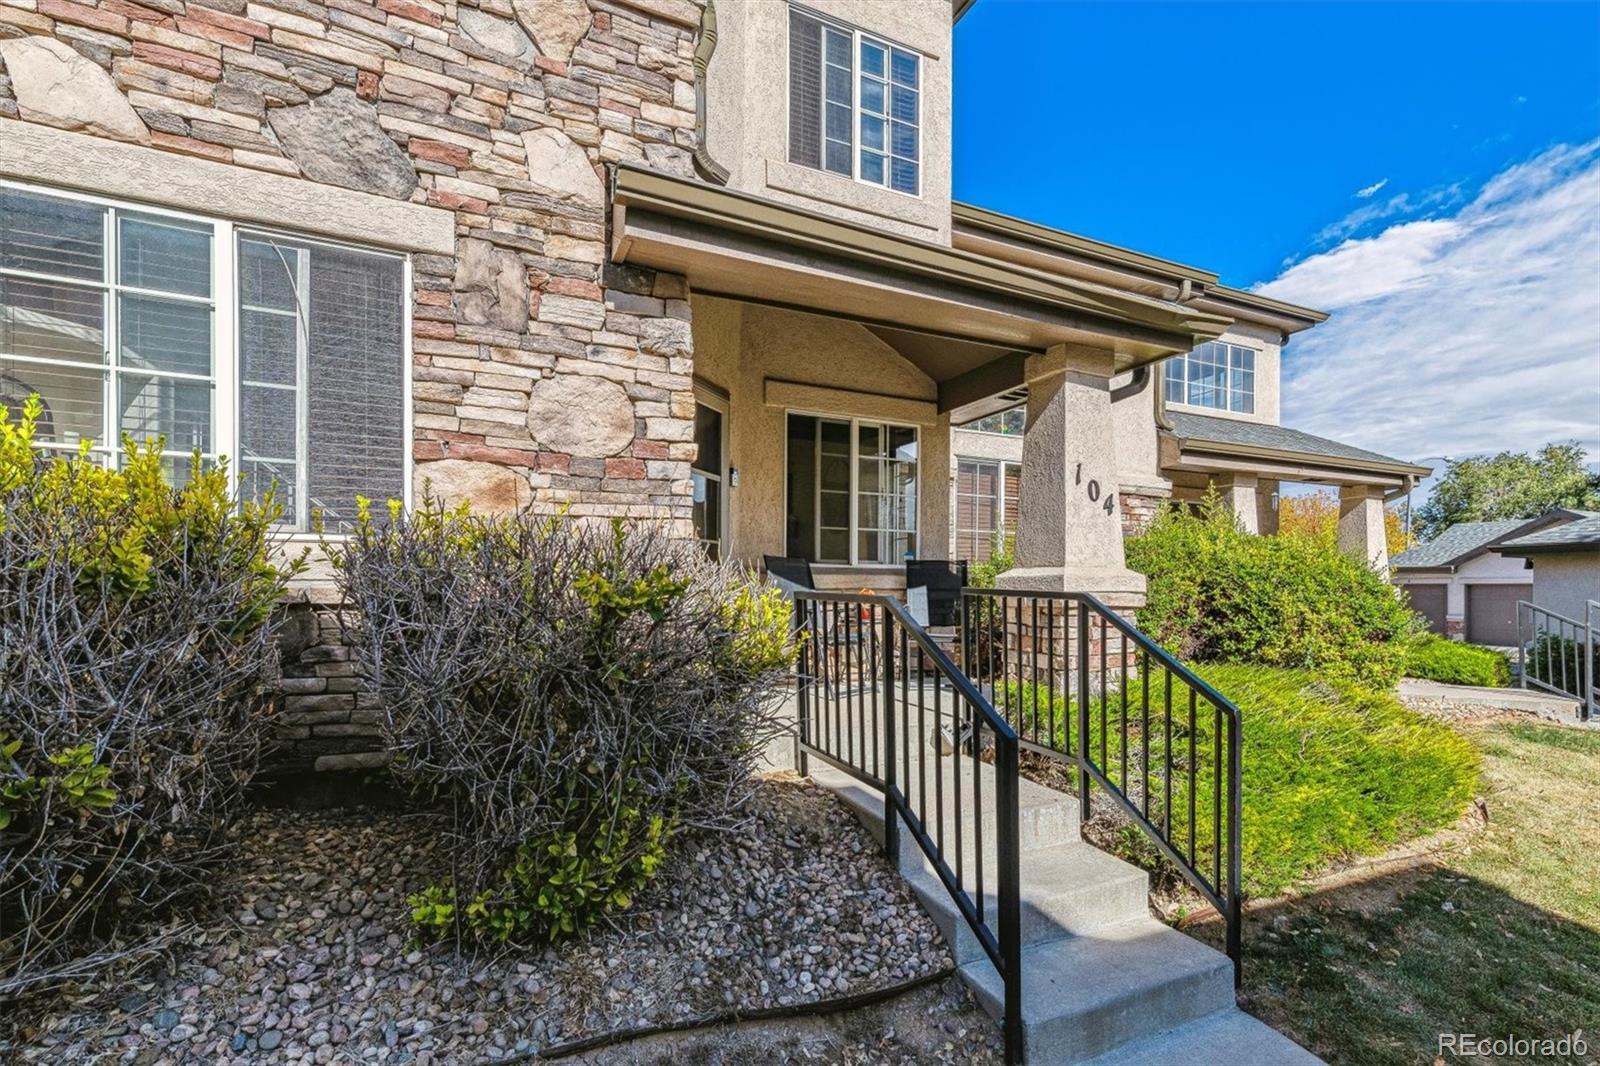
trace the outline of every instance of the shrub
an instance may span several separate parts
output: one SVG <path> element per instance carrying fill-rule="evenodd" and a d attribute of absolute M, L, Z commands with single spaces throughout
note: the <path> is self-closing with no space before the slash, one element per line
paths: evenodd
<path fill-rule="evenodd" d="M 1506 687 L 1511 681 L 1510 662 L 1505 655 L 1492 649 L 1447 639 L 1432 633 L 1419 634 L 1409 643 L 1404 668 L 1404 676 L 1452 684 L 1488 687 Z"/>
<path fill-rule="evenodd" d="M 1006 536 L 1001 542 L 994 545 L 990 557 L 986 560 L 972 563 L 969 569 L 969 581 L 972 587 L 983 588 L 992 588 L 996 586 L 998 576 L 1015 566 L 1014 550 L 1015 544 L 1013 536 Z"/>
<path fill-rule="evenodd" d="M 98 948 L 135 930 L 138 922 L 206 889 L 207 874 L 226 853 L 226 833 L 255 767 L 266 729 L 276 656 L 267 619 L 294 568 L 273 566 L 269 533 L 279 511 L 272 505 L 235 507 L 224 468 L 199 466 L 181 489 L 165 482 L 158 442 L 127 446 L 120 469 L 110 470 L 86 453 L 49 459 L 30 445 L 39 402 L 33 399 L 17 424 L 0 406 L 0 998 L 94 967 Z"/>
<path fill-rule="evenodd" d="M 775 726 L 773 703 L 790 660 L 790 610 L 781 593 L 754 584 L 743 571 L 712 565 L 693 543 L 669 540 L 655 527 L 597 526 L 558 518 L 473 516 L 429 499 L 412 515 L 392 506 L 386 525 L 364 513 L 349 544 L 334 554 L 346 601 L 359 613 L 351 629 L 369 681 L 384 706 L 383 726 L 400 779 L 425 795 L 448 801 L 455 812 L 448 842 L 455 868 L 450 878 L 411 898 L 414 919 L 425 932 L 454 930 L 493 940 L 552 939 L 572 932 L 605 911 L 629 906 L 633 894 L 660 869 L 673 834 L 686 829 L 727 829 L 737 824 L 758 753 Z"/>
<path fill-rule="evenodd" d="M 1148 576 L 1148 603 L 1139 613 L 1139 626 L 1185 660 L 1249 663 L 1314 670 L 1331 678 L 1355 679 L 1386 687 L 1400 677 L 1409 638 L 1421 624 L 1382 576 L 1357 559 L 1316 538 L 1296 536 L 1256 536 L 1242 532 L 1226 507 L 1212 495 L 1194 512 L 1176 506 L 1164 509 L 1141 536 L 1128 541 L 1128 565 Z"/>
<path fill-rule="evenodd" d="M 1555 633 L 1544 633 L 1528 644 L 1525 654 L 1525 669 L 1529 678 L 1536 679 L 1573 694 L 1580 694 L 1583 682 L 1584 648 L 1582 643 Z M 1600 644 L 1596 644 L 1589 676 L 1596 686 L 1600 686 Z"/>
<path fill-rule="evenodd" d="M 1247 894 L 1272 895 L 1347 858 L 1377 853 L 1399 841 L 1449 826 L 1464 810 L 1477 788 L 1477 755 L 1470 744 L 1447 726 L 1405 709 L 1391 692 L 1377 692 L 1352 682 L 1320 678 L 1310 672 L 1259 667 L 1214 665 L 1199 669 L 1206 680 L 1236 703 L 1242 715 L 1242 867 Z M 1014 684 L 1001 694 L 1022 735 L 1033 738 L 1036 706 L 1039 730 L 1047 736 L 1053 723 L 1056 746 L 1072 743 L 1076 702 Z M 1195 820 L 1198 859 L 1205 870 L 1212 861 L 1214 716 L 1202 704 L 1194 735 L 1196 773 Z M 1171 834 L 1186 842 L 1189 823 L 1188 767 L 1191 750 L 1186 699 L 1173 699 Z M 1162 825 L 1166 792 L 1164 698 L 1151 686 L 1150 813 Z M 1141 733 L 1144 711 L 1141 686 L 1132 685 L 1128 691 L 1128 776 L 1136 802 L 1145 758 Z M 1121 697 L 1115 693 L 1107 702 L 1108 777 L 1121 785 Z M 1100 744 L 1099 699 L 1094 699 L 1089 717 L 1091 751 Z M 1142 845 L 1123 854 L 1131 860 L 1145 854 Z"/>

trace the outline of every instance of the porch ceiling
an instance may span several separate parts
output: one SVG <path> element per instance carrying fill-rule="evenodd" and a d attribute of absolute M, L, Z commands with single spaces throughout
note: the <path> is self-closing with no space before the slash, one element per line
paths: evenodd
<path fill-rule="evenodd" d="M 614 261 L 684 274 L 698 292 L 847 318 L 863 323 L 941 385 L 941 409 L 964 408 L 1023 386 L 1023 357 L 1062 342 L 1113 350 L 1121 371 L 1153 362 L 1219 336 L 1232 320 L 1187 306 L 1074 279 L 1054 277 L 988 257 L 896 236 L 768 200 L 629 165 L 617 166 L 613 196 L 612 251 Z"/>

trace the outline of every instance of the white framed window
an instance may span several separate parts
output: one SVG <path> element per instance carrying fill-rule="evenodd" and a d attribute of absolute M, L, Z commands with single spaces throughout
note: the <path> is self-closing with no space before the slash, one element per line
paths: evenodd
<path fill-rule="evenodd" d="M 409 264 L 404 256 L 251 229 L 214 219 L 0 181 L 0 402 L 14 409 L 35 392 L 45 405 L 35 435 L 41 449 L 76 450 L 84 440 L 107 463 L 121 462 L 121 439 L 164 438 L 164 466 L 174 482 L 186 478 L 196 451 L 204 462 L 227 458 L 241 494 L 252 495 L 276 482 L 289 528 L 308 530 L 314 512 L 333 528 L 354 518 L 357 494 L 378 500 L 409 497 Z"/>
<path fill-rule="evenodd" d="M 864 419 L 850 419 L 791 412 L 787 415 L 786 486 L 786 554 L 824 563 L 896 565 L 916 555 L 917 527 L 919 438 L 917 427 Z"/>
<path fill-rule="evenodd" d="M 1254 412 L 1254 394 L 1255 350 L 1240 345 L 1214 341 L 1201 345 L 1185 356 L 1174 357 L 1165 363 L 1164 376 L 1166 402 L 1248 414 Z"/>
<path fill-rule="evenodd" d="M 1021 471 L 1020 464 L 988 460 L 959 459 L 957 467 L 956 504 L 956 558 L 976 561 L 986 561 L 1015 534 L 1019 514 Z"/>
<path fill-rule="evenodd" d="M 1026 425 L 1026 405 L 1020 405 L 985 416 L 970 423 L 957 427 L 963 430 L 988 433 L 1007 436 L 1024 436 Z"/>
<path fill-rule="evenodd" d="M 913 196 L 920 196 L 922 56 L 909 49 L 794 6 L 790 8 L 789 160 L 793 163 L 837 174 Z"/>
<path fill-rule="evenodd" d="M 727 476 L 728 462 L 728 405 L 727 400 L 708 389 L 696 385 L 695 425 L 696 457 L 691 465 L 692 501 L 692 522 L 697 538 L 713 560 L 722 560 L 726 554 L 729 509 Z"/>

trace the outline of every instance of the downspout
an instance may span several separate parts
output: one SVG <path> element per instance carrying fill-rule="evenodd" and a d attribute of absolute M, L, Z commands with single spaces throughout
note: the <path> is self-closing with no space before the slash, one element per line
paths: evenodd
<path fill-rule="evenodd" d="M 706 82 L 708 66 L 717 44 L 717 26 L 713 0 L 707 0 L 702 15 L 699 38 L 693 56 L 695 75 L 696 144 L 692 156 L 694 167 L 701 178 L 718 185 L 726 185 L 730 172 L 711 157 L 707 148 L 707 118 Z"/>

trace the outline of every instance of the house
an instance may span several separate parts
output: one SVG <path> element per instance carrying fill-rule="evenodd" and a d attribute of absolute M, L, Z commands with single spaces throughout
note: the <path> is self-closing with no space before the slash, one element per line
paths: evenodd
<path fill-rule="evenodd" d="M 1502 552 L 1502 548 L 1521 543 L 1525 538 L 1555 535 L 1572 526 L 1583 527 L 1594 520 L 1590 512 L 1556 509 L 1536 518 L 1457 523 L 1430 541 L 1401 553 L 1392 560 L 1391 580 L 1407 593 L 1412 607 L 1428 619 L 1431 630 L 1454 639 L 1494 646 L 1515 646 L 1518 641 L 1517 602 L 1535 600 L 1535 582 L 1518 550 Z M 1573 606 L 1564 590 L 1578 587 L 1565 578 L 1585 571 L 1582 561 L 1576 568 L 1567 567 L 1565 555 L 1552 555 L 1546 597 Z M 1574 548 L 1581 560 L 1584 549 Z"/>
<path fill-rule="evenodd" d="M 1124 286 L 1231 320 L 1220 335 L 1149 370 L 1153 388 L 1132 376 L 1118 379 L 1114 397 L 1117 486 L 1124 532 L 1136 533 L 1164 500 L 1197 500 L 1214 489 L 1250 532 L 1275 533 L 1280 485 L 1292 482 L 1334 486 L 1340 497 L 1339 543 L 1383 570 L 1387 560 L 1382 508 L 1431 473 L 1429 468 L 1280 425 L 1282 350 L 1292 336 L 1327 319 L 1324 313 L 1218 284 L 1216 274 L 959 204 L 955 208 L 956 242 L 1058 274 Z M 1015 532 L 1022 489 L 1025 414 L 1019 409 L 960 425 L 954 434 L 955 554 L 968 558 L 984 558 L 1001 538 Z"/>
<path fill-rule="evenodd" d="M 1527 568 L 1532 571 L 1532 589 L 1528 601 L 1537 607 L 1572 620 L 1600 626 L 1600 606 L 1600 512 L 1566 512 L 1578 516 L 1569 521 L 1551 525 L 1501 541 L 1492 550 L 1508 559 L 1523 559 Z"/>

